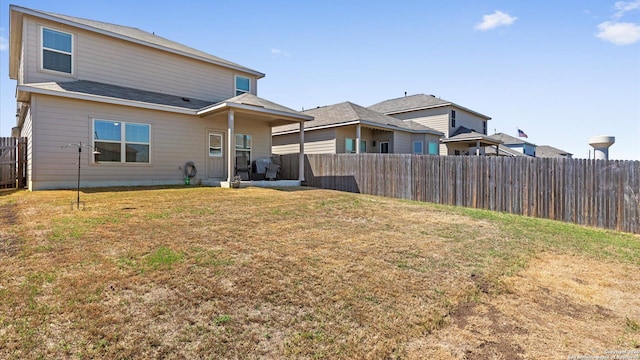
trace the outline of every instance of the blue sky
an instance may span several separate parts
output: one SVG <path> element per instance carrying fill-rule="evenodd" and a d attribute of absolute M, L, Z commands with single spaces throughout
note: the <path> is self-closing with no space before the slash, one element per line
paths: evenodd
<path fill-rule="evenodd" d="M 258 82 L 258 95 L 297 110 L 347 101 L 366 106 L 388 99 L 419 93 L 432 94 L 492 117 L 487 129 L 516 136 L 517 127 L 526 132 L 533 143 L 558 147 L 585 159 L 589 154 L 588 137 L 602 134 L 616 136 L 616 143 L 610 149 L 610 158 L 640 160 L 640 0 L 530 1 L 485 1 L 465 0 L 431 1 L 242 1 L 242 6 L 230 1 L 86 1 L 14 0 L 16 5 L 139 28 L 257 70 L 268 75 Z M 8 136 L 15 121 L 14 82 L 8 79 L 9 1 L 0 0 L 0 136 Z"/>

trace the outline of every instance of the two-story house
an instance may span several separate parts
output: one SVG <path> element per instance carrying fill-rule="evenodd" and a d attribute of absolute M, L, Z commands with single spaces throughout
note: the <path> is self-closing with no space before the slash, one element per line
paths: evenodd
<path fill-rule="evenodd" d="M 454 103 L 436 97 L 432 95 L 418 94 L 383 101 L 370 106 L 368 108 L 404 121 L 411 121 L 434 129 L 443 133 L 444 137 L 440 141 L 440 154 L 447 155 L 484 154 L 484 148 L 488 146 L 497 147 L 501 142 L 487 136 L 487 123 L 490 117 Z"/>
<path fill-rule="evenodd" d="M 385 153 L 408 154 L 429 154 L 438 155 L 439 140 L 443 133 L 436 130 L 417 123 L 402 121 L 350 102 L 345 102 L 337 104 L 319 107 L 307 110 L 302 113 L 315 117 L 312 121 L 304 122 L 305 153 Z M 299 126 L 294 125 L 285 125 L 273 128 L 273 153 L 278 154 L 298 153 Z"/>
<path fill-rule="evenodd" d="M 258 97 L 257 84 L 263 73 L 135 28 L 57 14 L 10 5 L 9 76 L 17 81 L 17 123 L 13 133 L 28 139 L 28 186 L 31 190 L 75 187 L 76 181 L 77 157 L 66 144 L 88 145 L 81 159 L 83 186 L 113 186 L 179 184 L 184 180 L 179 168 L 188 162 L 193 162 L 197 171 L 194 181 L 213 184 L 228 184 L 234 176 L 238 158 L 250 161 L 271 156 L 271 127 L 293 123 L 301 128 L 312 117 Z M 300 133 L 300 157 L 304 155 L 302 133 Z"/>

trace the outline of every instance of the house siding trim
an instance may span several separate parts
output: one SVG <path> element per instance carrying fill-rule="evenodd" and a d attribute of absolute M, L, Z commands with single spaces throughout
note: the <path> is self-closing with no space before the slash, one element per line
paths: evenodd
<path fill-rule="evenodd" d="M 134 38 L 101 29 L 96 28 L 44 13 L 15 5 L 10 5 L 10 11 L 33 16 L 66 25 L 97 33 L 141 45 L 176 54 L 182 56 L 217 65 L 222 67 L 250 74 L 255 76 L 258 78 L 262 78 L 266 75 L 258 71 L 241 66 L 218 61 L 193 54 L 163 46 L 139 39 Z M 10 74 L 15 73 L 10 70 Z"/>

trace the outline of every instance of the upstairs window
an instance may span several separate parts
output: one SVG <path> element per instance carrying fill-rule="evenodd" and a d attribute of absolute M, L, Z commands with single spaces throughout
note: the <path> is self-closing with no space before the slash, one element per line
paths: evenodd
<path fill-rule="evenodd" d="M 250 79 L 245 77 L 239 76 L 235 76 L 235 92 L 236 96 L 246 93 L 250 93 Z"/>
<path fill-rule="evenodd" d="M 455 110 L 451 110 L 451 127 L 454 128 L 456 127 L 456 112 Z"/>
<path fill-rule="evenodd" d="M 487 121 L 483 121 L 483 134 L 487 135 Z"/>
<path fill-rule="evenodd" d="M 73 35 L 68 33 L 62 32 L 42 27 L 42 69 L 71 74 L 73 73 Z"/>
<path fill-rule="evenodd" d="M 149 163 L 150 155 L 150 125 L 144 124 L 127 123 L 105 120 L 101 120 L 95 119 L 93 123 L 94 135 L 94 147 L 101 153 L 96 156 L 96 161 L 101 162 L 130 163 Z"/>

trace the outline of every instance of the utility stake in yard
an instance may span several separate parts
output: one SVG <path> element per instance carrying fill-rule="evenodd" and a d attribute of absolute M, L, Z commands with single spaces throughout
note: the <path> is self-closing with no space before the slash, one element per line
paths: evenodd
<path fill-rule="evenodd" d="M 93 146 L 85 144 L 83 145 L 81 141 L 76 144 L 68 144 L 61 147 L 63 148 L 74 147 L 78 147 L 78 161 L 77 184 L 77 198 L 76 202 L 71 202 L 71 209 L 73 209 L 73 205 L 76 204 L 76 208 L 79 209 L 80 203 L 80 185 L 81 163 L 81 158 L 82 148 L 85 147 L 92 149 L 93 155 L 97 155 L 101 154 Z M 82 201 L 83 207 L 83 211 L 85 205 Z"/>

